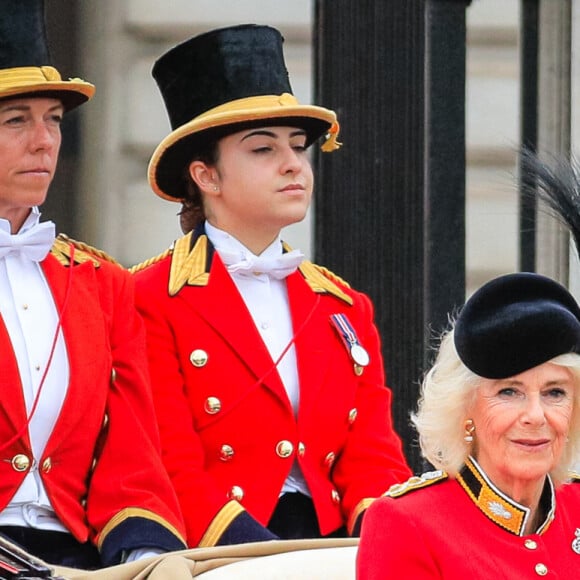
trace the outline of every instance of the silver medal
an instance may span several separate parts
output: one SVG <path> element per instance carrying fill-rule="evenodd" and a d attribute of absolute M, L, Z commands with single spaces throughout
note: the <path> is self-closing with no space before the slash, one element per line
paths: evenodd
<path fill-rule="evenodd" d="M 575 533 L 575 538 L 572 542 L 571 545 L 572 549 L 575 553 L 580 554 L 580 528 L 576 528 Z"/>
<path fill-rule="evenodd" d="M 370 361 L 370 358 L 366 350 L 359 344 L 352 344 L 350 348 L 350 354 L 354 362 L 359 366 L 364 367 L 368 365 Z"/>

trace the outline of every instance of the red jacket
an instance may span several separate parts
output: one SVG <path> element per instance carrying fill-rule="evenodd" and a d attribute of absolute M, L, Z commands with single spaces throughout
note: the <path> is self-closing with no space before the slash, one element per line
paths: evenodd
<path fill-rule="evenodd" d="M 580 577 L 580 487 L 577 483 L 565 484 L 557 490 L 553 499 L 551 485 L 546 486 L 543 498 L 546 508 L 546 518 L 538 533 L 523 535 L 522 529 L 524 512 L 481 478 L 476 476 L 463 483 L 443 477 L 429 482 L 415 477 L 409 485 L 410 492 L 395 498 L 386 497 L 374 502 L 365 515 L 357 558 L 357 580 L 381 580 L 388 578 L 422 580 L 433 579 L 455 580 L 476 579 L 519 580 L 545 578 L 567 580 Z"/>
<path fill-rule="evenodd" d="M 7 505 L 31 467 L 38 467 L 49 498 L 59 518 L 79 541 L 84 542 L 89 538 L 99 545 L 105 564 L 119 559 L 119 550 L 142 546 L 177 549 L 183 546 L 181 538 L 184 531 L 176 498 L 160 458 L 159 443 L 149 386 L 143 325 L 133 306 L 133 279 L 119 266 L 99 257 L 83 245 L 74 250 L 74 268 L 70 267 L 71 244 L 58 238 L 51 252 L 41 265 L 58 308 L 62 313 L 62 328 L 70 366 L 70 383 L 60 415 L 42 456 L 32 465 L 32 453 L 27 431 L 10 445 L 5 446 L 26 424 L 26 412 L 17 364 L 6 328 L 0 318 L 0 341 L 2 356 L 0 382 L 0 509 Z M 63 311 L 63 303 L 68 292 L 68 299 Z"/>
<path fill-rule="evenodd" d="M 214 545 L 241 509 L 236 500 L 263 525 L 267 525 L 294 460 L 298 461 L 311 492 L 323 535 L 347 524 L 352 528 L 358 515 L 394 482 L 406 479 L 410 473 L 391 421 L 391 391 L 384 386 L 383 364 L 370 300 L 308 261 L 286 279 L 293 324 L 300 385 L 300 408 L 296 419 L 280 378 L 235 284 L 204 234 L 197 239 L 190 233 L 176 242 L 174 249 L 147 266 L 137 268 L 136 281 L 137 304 L 147 327 L 149 361 L 165 463 L 176 489 L 187 526 L 188 545 Z M 353 361 L 330 321 L 331 314 L 345 313 L 372 360 L 359 377 L 355 372 Z"/>

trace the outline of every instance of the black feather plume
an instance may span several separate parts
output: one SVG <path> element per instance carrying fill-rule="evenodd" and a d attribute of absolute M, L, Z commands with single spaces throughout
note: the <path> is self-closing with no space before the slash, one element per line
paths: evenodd
<path fill-rule="evenodd" d="M 525 197 L 533 197 L 544 202 L 551 214 L 568 228 L 573 238 L 577 250 L 580 255 L 580 167 L 577 160 L 554 156 L 545 161 L 529 150 L 522 150 L 521 155 L 521 161 L 520 165 L 522 173 L 523 191 Z"/>

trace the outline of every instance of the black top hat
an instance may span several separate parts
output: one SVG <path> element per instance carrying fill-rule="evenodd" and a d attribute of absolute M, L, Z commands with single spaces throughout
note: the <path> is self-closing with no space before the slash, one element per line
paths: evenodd
<path fill-rule="evenodd" d="M 300 105 L 292 93 L 282 51 L 283 38 L 275 28 L 249 24 L 214 30 L 188 40 L 170 50 L 155 63 L 152 72 L 163 97 L 173 131 L 156 148 L 149 165 L 149 181 L 155 192 L 162 197 L 174 201 L 184 197 L 183 170 L 200 148 L 215 139 L 251 126 L 278 123 L 295 125 L 306 129 L 308 145 L 325 133 L 333 135 L 322 148 L 329 151 L 337 148 L 336 137 L 338 126 L 335 113 L 323 107 Z"/>
<path fill-rule="evenodd" d="M 499 277 L 482 286 L 465 304 L 455 324 L 454 337 L 455 346 L 460 359 L 471 371 L 482 377 L 493 379 L 508 378 L 548 361 L 559 355 L 567 353 L 580 353 L 580 307 L 566 288 L 549 278 L 534 273 L 516 273 Z"/>
<path fill-rule="evenodd" d="M 66 110 L 76 107 L 92 97 L 95 89 L 93 85 L 80 79 L 62 80 L 60 74 L 51 64 L 46 38 L 43 0 L 2 0 L 0 10 L 0 99 L 24 96 L 49 96 L 61 99 Z"/>

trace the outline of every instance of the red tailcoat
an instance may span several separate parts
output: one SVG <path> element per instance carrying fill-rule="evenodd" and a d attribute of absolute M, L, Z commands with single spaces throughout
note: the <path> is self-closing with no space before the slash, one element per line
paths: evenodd
<path fill-rule="evenodd" d="M 2 365 L 0 382 L 0 509 L 7 505 L 30 468 L 38 468 L 51 503 L 61 521 L 79 541 L 93 540 L 110 556 L 119 544 L 130 549 L 133 544 L 166 548 L 180 548 L 183 530 L 177 500 L 160 458 L 159 443 L 149 385 L 143 324 L 134 308 L 133 279 L 122 268 L 91 253 L 84 246 L 74 249 L 74 267 L 70 267 L 71 245 L 58 238 L 51 252 L 41 264 L 61 317 L 62 327 L 70 368 L 70 381 L 61 412 L 42 456 L 33 461 L 26 423 L 27 419 L 19 372 L 6 327 L 0 318 L 0 338 Z M 114 536 L 114 545 L 106 546 L 107 538 Z M 150 532 L 147 543 L 142 530 Z M 13 443 L 5 445 L 20 434 Z"/>
<path fill-rule="evenodd" d="M 552 497 L 552 486 L 547 485 L 544 493 L 545 521 L 535 534 L 523 535 L 524 513 L 520 506 L 476 475 L 468 481 L 445 479 L 430 485 L 428 481 L 421 483 L 417 477 L 409 484 L 413 491 L 399 497 L 386 497 L 374 502 L 365 515 L 357 558 L 357 580 L 382 580 L 386 578 L 421 580 L 455 580 L 476 579 L 519 580 L 545 578 L 567 580 L 580 577 L 580 485 L 576 483 L 563 484 Z"/>
<path fill-rule="evenodd" d="M 164 460 L 178 494 L 187 529 L 188 545 L 214 545 L 241 508 L 237 501 L 264 526 L 268 523 L 293 462 L 297 459 L 310 490 L 323 536 L 347 523 L 351 529 L 358 515 L 394 482 L 406 479 L 410 475 L 391 421 L 391 391 L 385 387 L 383 365 L 370 300 L 308 261 L 286 279 L 294 333 L 300 388 L 300 407 L 296 418 L 275 366 L 233 281 L 204 234 L 196 239 L 191 233 L 176 242 L 174 249 L 149 265 L 136 268 L 137 305 L 145 320 L 155 404 L 160 428 Z M 349 351 L 330 322 L 331 314 L 345 313 L 371 362 L 358 376 Z"/>

